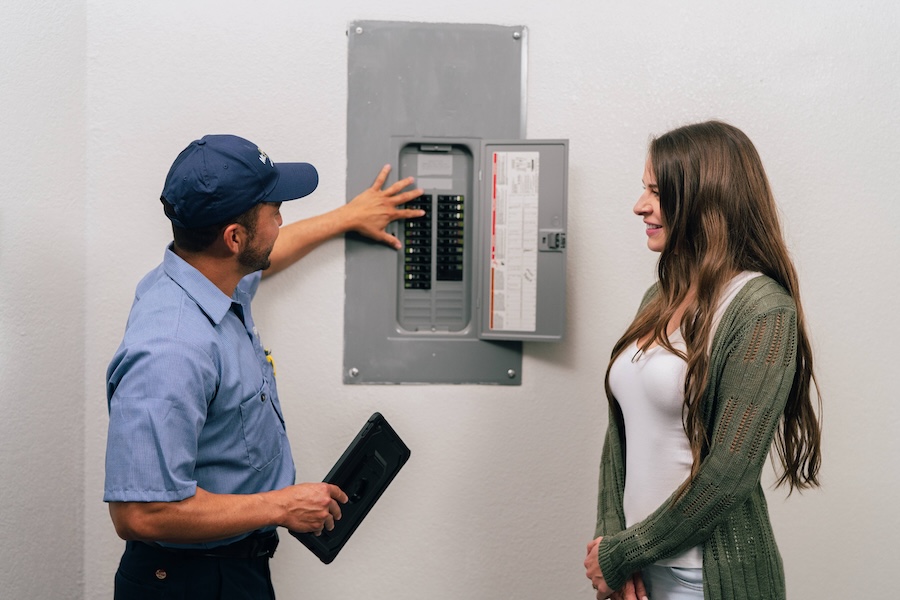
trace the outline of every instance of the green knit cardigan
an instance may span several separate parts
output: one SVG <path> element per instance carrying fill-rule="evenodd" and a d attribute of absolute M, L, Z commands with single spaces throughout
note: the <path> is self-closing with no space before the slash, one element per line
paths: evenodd
<path fill-rule="evenodd" d="M 712 345 L 708 386 L 700 407 L 709 442 L 696 477 L 679 496 L 674 494 L 646 519 L 626 529 L 623 510 L 626 436 L 617 405 L 613 398 L 601 461 L 596 536 L 603 536 L 598 553 L 602 572 L 611 589 L 621 589 L 628 577 L 645 566 L 703 544 L 704 597 L 708 600 L 729 599 L 785 599 L 783 563 L 777 549 L 760 478 L 796 372 L 797 317 L 795 304 L 789 294 L 771 278 L 762 275 L 749 281 L 731 302 L 718 326 Z M 656 285 L 645 296 L 642 307 L 656 294 Z"/>

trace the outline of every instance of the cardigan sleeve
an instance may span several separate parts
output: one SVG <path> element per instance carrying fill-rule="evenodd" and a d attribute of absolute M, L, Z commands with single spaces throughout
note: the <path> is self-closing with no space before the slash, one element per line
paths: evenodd
<path fill-rule="evenodd" d="M 791 298 L 782 292 L 770 294 L 743 312 L 732 317 L 728 335 L 717 343 L 711 363 L 709 384 L 704 399 L 709 447 L 696 476 L 680 493 L 676 492 L 659 508 L 644 520 L 627 529 L 615 533 L 599 532 L 604 537 L 599 547 L 599 564 L 608 583 L 613 589 L 619 589 L 630 575 L 643 567 L 704 542 L 733 509 L 740 506 L 759 484 L 761 473 L 793 382 L 796 365 L 796 311 Z M 718 351 L 725 360 L 715 359 Z"/>
<path fill-rule="evenodd" d="M 603 446 L 601 461 L 595 537 L 619 532 L 626 528 L 623 508 L 624 470 L 624 456 L 616 420 L 611 407 L 609 413 L 609 422 Z"/>

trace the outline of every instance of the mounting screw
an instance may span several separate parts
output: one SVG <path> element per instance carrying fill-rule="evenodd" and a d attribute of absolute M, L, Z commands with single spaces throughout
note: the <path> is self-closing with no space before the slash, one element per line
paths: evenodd
<path fill-rule="evenodd" d="M 354 378 L 358 376 L 359 372 L 358 368 L 354 368 L 349 369 L 349 373 L 350 377 Z"/>
<path fill-rule="evenodd" d="M 514 369 L 510 369 L 507 371 L 507 375 L 510 379 L 514 379 L 516 376 L 516 372 Z"/>
<path fill-rule="evenodd" d="M 363 33 L 363 28 L 359 26 L 357 26 L 355 30 L 355 33 L 358 34 L 358 35 Z"/>
<path fill-rule="evenodd" d="M 513 39 L 518 40 L 521 38 L 521 32 L 519 31 L 515 31 L 513 34 Z"/>

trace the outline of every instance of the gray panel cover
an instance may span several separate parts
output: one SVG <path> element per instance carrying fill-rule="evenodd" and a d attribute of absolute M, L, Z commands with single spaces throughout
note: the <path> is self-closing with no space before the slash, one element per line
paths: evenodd
<path fill-rule="evenodd" d="M 527 31 L 524 27 L 360 21 L 349 24 L 348 85 L 347 190 L 350 199 L 369 185 L 383 164 L 390 162 L 396 167 L 390 181 L 396 181 L 397 156 L 392 153 L 392 139 L 398 136 L 518 139 L 524 136 L 525 63 Z M 397 322 L 398 254 L 394 250 L 353 235 L 347 235 L 345 260 L 344 383 L 476 383 L 519 384 L 521 380 L 521 342 L 480 341 L 474 323 L 462 330 L 438 335 L 404 330 Z"/>
<path fill-rule="evenodd" d="M 482 264 L 475 269 L 482 274 L 481 293 L 482 300 L 481 337 L 485 339 L 514 339 L 532 341 L 560 341 L 564 335 L 566 312 L 566 261 L 568 140 L 525 140 L 501 141 L 485 140 L 482 147 L 481 223 L 494 223 L 498 218 L 492 214 L 492 189 L 496 184 L 492 177 L 493 153 L 533 157 L 534 164 L 523 170 L 523 188 L 537 183 L 535 190 L 527 189 L 519 194 L 534 199 L 533 214 L 524 216 L 523 221 L 534 220 L 519 227 L 517 233 L 529 232 L 534 238 L 518 241 L 518 247 L 524 249 L 519 258 L 530 264 L 517 274 L 521 284 L 533 286 L 517 297 L 524 302 L 533 301 L 533 306 L 521 308 L 521 312 L 532 312 L 532 322 L 526 327 L 527 318 L 518 319 L 515 324 L 501 324 L 505 310 L 495 309 L 492 322 L 492 288 L 514 287 L 511 281 L 503 281 L 504 266 L 492 264 L 492 230 L 486 227 L 482 231 Z M 512 303 L 516 294 L 497 291 L 498 300 Z M 498 266 L 496 275 L 492 275 L 493 266 Z M 498 216 L 504 212 L 502 207 L 498 207 Z M 515 182 L 509 182 L 508 188 L 515 187 Z"/>

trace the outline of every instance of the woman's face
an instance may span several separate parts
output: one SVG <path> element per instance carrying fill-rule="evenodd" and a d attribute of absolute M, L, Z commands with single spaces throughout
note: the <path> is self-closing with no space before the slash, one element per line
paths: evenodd
<path fill-rule="evenodd" d="M 656 179 L 648 157 L 646 162 L 642 180 L 644 190 L 633 209 L 634 213 L 641 217 L 646 226 L 647 244 L 649 249 L 655 252 L 661 252 L 665 246 L 666 232 L 664 228 Z"/>

